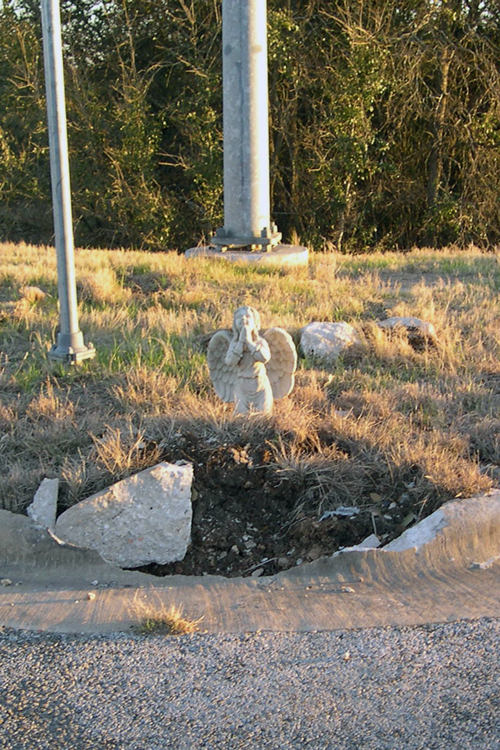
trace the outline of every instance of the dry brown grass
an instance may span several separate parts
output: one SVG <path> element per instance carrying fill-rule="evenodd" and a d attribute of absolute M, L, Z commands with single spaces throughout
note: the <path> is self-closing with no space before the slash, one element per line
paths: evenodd
<path fill-rule="evenodd" d="M 134 598 L 132 606 L 131 615 L 138 623 L 132 626 L 133 632 L 139 635 L 160 635 L 177 636 L 191 634 L 199 630 L 199 626 L 204 617 L 195 620 L 188 619 L 184 616 L 182 608 L 175 605 L 165 605 L 157 595 L 154 602 L 149 601 L 149 596 L 146 601 L 137 594 Z"/>
<path fill-rule="evenodd" d="M 500 470 L 499 424 L 500 402 L 500 267 L 496 256 L 471 248 L 467 251 L 418 250 L 407 254 L 376 254 L 354 257 L 331 254 L 314 256 L 308 269 L 268 271 L 186 259 L 178 254 L 79 250 L 76 257 L 82 331 L 97 348 L 97 358 L 69 371 L 53 365 L 45 357 L 58 325 L 55 251 L 51 249 L 4 244 L 0 258 L 0 506 L 23 513 L 43 476 L 61 478 L 61 507 L 65 507 L 119 479 L 169 456 L 204 461 L 221 445 L 267 445 L 279 481 L 292 478 L 298 506 L 320 511 L 340 503 L 368 505 L 373 492 L 396 504 L 408 501 L 425 514 L 451 497 L 472 495 L 493 485 Z M 363 347 L 325 370 L 301 359 L 294 393 L 278 405 L 272 417 L 252 419 L 237 417 L 213 395 L 200 337 L 221 326 L 230 327 L 233 308 L 245 301 L 259 308 L 265 326 L 280 325 L 294 333 L 311 320 L 345 320 L 357 326 L 363 338 Z M 374 322 L 390 315 L 416 315 L 435 324 L 438 334 L 437 346 L 416 351 L 404 335 L 387 336 Z M 22 291 L 36 285 L 46 296 Z"/>

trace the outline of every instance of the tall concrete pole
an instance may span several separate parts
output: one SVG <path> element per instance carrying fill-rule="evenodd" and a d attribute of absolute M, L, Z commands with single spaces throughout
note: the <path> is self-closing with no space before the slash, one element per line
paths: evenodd
<path fill-rule="evenodd" d="M 74 261 L 74 248 L 66 120 L 60 15 L 58 0 L 41 0 L 43 41 L 51 173 L 53 211 L 57 260 L 60 319 L 60 331 L 57 337 L 57 344 L 53 345 L 49 353 L 51 359 L 69 363 L 75 363 L 95 356 L 93 344 L 85 345 L 78 323 L 76 284 Z"/>
<path fill-rule="evenodd" d="M 253 247 L 257 249 L 269 249 L 280 241 L 281 235 L 271 221 L 270 211 L 269 161 L 268 69 L 267 64 L 267 17 L 266 0 L 222 0 L 224 171 L 224 228 L 218 229 L 212 243 L 222 247 Z"/>

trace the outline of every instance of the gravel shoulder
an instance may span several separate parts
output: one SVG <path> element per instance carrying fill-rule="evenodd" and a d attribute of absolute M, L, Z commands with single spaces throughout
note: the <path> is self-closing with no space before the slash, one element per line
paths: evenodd
<path fill-rule="evenodd" d="M 500 620 L 488 618 L 437 625 L 297 634 L 261 632 L 235 635 L 198 634 L 173 638 L 116 635 L 80 636 L 22 632 L 6 628 L 0 632 L 0 709 L 2 750 L 95 750 L 151 750 L 205 748 L 283 749 L 302 748 L 346 750 L 447 750 L 452 749 L 495 750 L 500 747 Z"/>

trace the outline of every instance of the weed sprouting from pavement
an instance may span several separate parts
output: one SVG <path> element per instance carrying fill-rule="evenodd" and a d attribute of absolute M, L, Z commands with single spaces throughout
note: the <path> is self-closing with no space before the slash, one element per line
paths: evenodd
<path fill-rule="evenodd" d="M 191 634 L 199 630 L 199 626 L 204 617 L 194 620 L 185 618 L 181 607 L 172 604 L 167 607 L 157 595 L 155 602 L 141 600 L 136 594 L 133 601 L 131 614 L 134 620 L 139 621 L 131 627 L 133 632 L 139 635 L 162 635 L 175 636 Z"/>

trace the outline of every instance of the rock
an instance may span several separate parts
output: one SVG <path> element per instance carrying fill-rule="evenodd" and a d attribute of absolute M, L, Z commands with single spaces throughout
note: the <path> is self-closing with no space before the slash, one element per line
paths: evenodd
<path fill-rule="evenodd" d="M 119 482 L 107 489 L 88 498 L 65 511 L 56 521 L 55 534 L 63 540 L 78 546 L 97 550 L 104 560 L 126 568 L 133 568 L 153 562 L 163 564 L 182 560 L 185 556 L 191 535 L 192 508 L 191 501 L 191 485 L 193 477 L 193 469 L 191 464 L 175 465 L 164 462 Z"/>
<path fill-rule="evenodd" d="M 435 328 L 433 324 L 419 319 L 415 317 L 399 317 L 395 316 L 379 322 L 376 324 L 382 329 L 391 331 L 396 330 L 406 329 L 410 343 L 414 344 L 431 343 L 435 343 L 437 339 Z"/>
<path fill-rule="evenodd" d="M 313 546 L 310 550 L 307 555 L 307 559 L 310 561 L 313 561 L 317 559 L 323 555 L 323 551 L 321 547 L 317 546 Z"/>
<path fill-rule="evenodd" d="M 314 322 L 305 326 L 301 331 L 300 343 L 302 350 L 307 357 L 314 357 L 328 364 L 333 364 L 342 352 L 354 345 L 360 345 L 361 343 L 358 333 L 354 327 L 348 323 L 342 322 L 333 323 L 329 322 Z"/>
<path fill-rule="evenodd" d="M 377 535 L 373 534 L 367 537 L 355 547 L 358 549 L 371 549 L 380 547 L 381 542 Z"/>
<path fill-rule="evenodd" d="M 59 480 L 44 478 L 35 494 L 32 504 L 27 509 L 28 516 L 40 527 L 53 530 L 56 520 Z"/>
<path fill-rule="evenodd" d="M 34 302 L 42 300 L 46 297 L 46 293 L 43 290 L 36 286 L 22 286 L 20 290 L 21 295 L 30 302 Z"/>
<path fill-rule="evenodd" d="M 470 566 L 471 569 L 487 570 L 488 568 L 492 567 L 494 563 L 500 559 L 500 555 L 491 558 L 483 562 L 472 562 Z"/>

